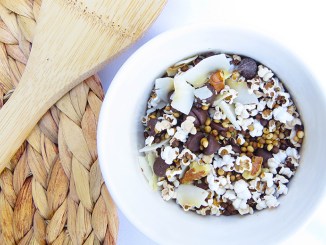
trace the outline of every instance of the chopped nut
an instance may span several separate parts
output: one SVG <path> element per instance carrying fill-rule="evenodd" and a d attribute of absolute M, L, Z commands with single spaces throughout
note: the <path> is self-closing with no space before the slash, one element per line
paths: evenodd
<path fill-rule="evenodd" d="M 200 165 L 196 162 L 194 162 L 190 164 L 190 167 L 188 171 L 186 171 L 186 172 L 181 180 L 181 184 L 190 183 L 195 180 L 198 180 L 208 175 L 210 169 L 210 165 L 208 164 Z"/>
<path fill-rule="evenodd" d="M 224 73 L 222 70 L 219 70 L 212 75 L 211 76 L 209 82 L 214 88 L 217 92 L 219 92 L 223 89 L 224 89 L 225 86 Z"/>

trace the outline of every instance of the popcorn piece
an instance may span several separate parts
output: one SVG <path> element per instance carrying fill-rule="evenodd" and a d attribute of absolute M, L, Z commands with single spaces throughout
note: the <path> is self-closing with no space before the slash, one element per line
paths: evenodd
<path fill-rule="evenodd" d="M 171 146 L 168 146 L 164 147 L 164 148 L 161 153 L 161 157 L 167 164 L 171 165 L 174 159 L 176 159 L 179 154 L 179 148 L 175 147 L 176 148 L 172 148 Z"/>
<path fill-rule="evenodd" d="M 250 135 L 253 137 L 261 136 L 263 133 L 263 128 L 264 128 L 260 123 L 259 121 L 255 119 L 253 123 L 253 129 L 254 130 L 250 131 Z"/>
<path fill-rule="evenodd" d="M 280 182 L 277 188 L 276 197 L 279 197 L 281 195 L 287 195 L 288 191 L 288 188 L 286 187 L 287 186 L 281 183 Z"/>
<path fill-rule="evenodd" d="M 236 181 L 234 185 L 234 190 L 237 196 L 237 198 L 239 198 L 243 200 L 247 200 L 251 198 L 251 194 L 248 188 L 248 183 L 241 179 L 241 180 Z"/>
<path fill-rule="evenodd" d="M 246 156 L 241 156 L 237 157 L 237 158 L 235 162 L 235 171 L 239 173 L 243 173 L 245 170 L 250 171 L 252 170 L 252 163 L 250 158 Z"/>
<path fill-rule="evenodd" d="M 238 134 L 237 141 L 237 142 L 239 145 L 243 145 L 245 142 L 244 136 L 242 134 Z"/>
<path fill-rule="evenodd" d="M 268 68 L 261 65 L 259 65 L 258 68 L 258 76 L 262 78 L 264 78 L 262 79 L 266 82 L 271 78 L 274 76 L 273 72 L 269 69 Z"/>
<path fill-rule="evenodd" d="M 181 163 L 185 166 L 188 166 L 191 162 L 196 160 L 197 159 L 196 155 L 191 152 L 190 150 L 185 148 L 185 150 L 184 148 L 180 154 L 179 153 L 178 159 L 182 159 Z"/>
<path fill-rule="evenodd" d="M 271 208 L 275 208 L 275 207 L 279 206 L 280 203 L 277 200 L 275 196 L 271 195 L 266 195 L 264 198 L 266 202 L 267 207 Z"/>
<path fill-rule="evenodd" d="M 265 182 L 267 183 L 267 187 L 271 187 L 273 184 L 273 174 L 271 173 L 267 173 L 265 172 L 261 174 L 261 181 Z"/>
<path fill-rule="evenodd" d="M 194 123 L 196 119 L 195 117 L 189 116 L 188 116 L 185 121 L 181 124 L 181 129 L 182 129 L 189 134 L 189 133 L 195 135 L 197 131 L 195 126 Z"/>
<path fill-rule="evenodd" d="M 291 121 L 293 120 L 293 116 L 287 112 L 287 109 L 283 107 L 279 107 L 273 110 L 273 115 L 275 119 L 275 120 L 279 121 L 283 123 L 286 123 L 287 121 Z"/>
<path fill-rule="evenodd" d="M 221 156 L 232 154 L 236 154 L 235 153 L 233 150 L 231 145 L 226 145 L 228 146 L 222 147 L 218 150 L 218 154 Z"/>
<path fill-rule="evenodd" d="M 283 167 L 282 167 L 279 172 L 279 174 L 287 176 L 289 178 L 290 178 L 295 174 L 289 169 L 291 168 Z"/>

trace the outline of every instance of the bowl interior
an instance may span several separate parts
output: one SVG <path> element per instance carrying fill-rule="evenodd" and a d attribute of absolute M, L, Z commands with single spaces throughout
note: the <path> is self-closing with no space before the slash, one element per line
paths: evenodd
<path fill-rule="evenodd" d="M 158 36 L 138 50 L 121 68 L 111 85 L 102 107 L 98 132 L 98 143 L 100 164 L 105 181 L 117 205 L 132 223 L 155 241 L 166 244 L 199 244 L 204 242 L 223 241 L 233 244 L 245 241 L 252 244 L 257 244 L 280 241 L 300 227 L 314 211 L 323 192 L 326 181 L 326 166 L 323 162 L 323 141 L 325 117 L 325 103 L 323 95 L 314 79 L 303 64 L 294 56 L 271 39 L 252 31 L 228 27 L 210 26 L 194 26 L 171 31 Z M 225 217 L 204 217 L 194 214 L 185 212 L 175 203 L 163 201 L 158 192 L 153 192 L 149 187 L 141 172 L 137 159 L 139 150 L 143 145 L 143 128 L 140 120 L 144 113 L 147 100 L 155 79 L 159 77 L 167 67 L 182 59 L 206 51 L 218 51 L 249 56 L 271 68 L 282 80 L 294 99 L 304 122 L 306 135 L 302 152 L 301 165 L 290 184 L 288 195 L 280 199 L 281 205 L 276 209 L 257 212 L 253 215 Z"/>

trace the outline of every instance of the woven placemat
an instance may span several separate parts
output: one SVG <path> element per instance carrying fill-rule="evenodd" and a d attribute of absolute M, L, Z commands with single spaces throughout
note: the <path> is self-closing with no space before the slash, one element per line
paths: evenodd
<path fill-rule="evenodd" d="M 98 76 L 93 76 L 67 93 L 62 99 L 45 114 L 26 141 L 12 159 L 9 166 L 0 176 L 0 244 L 116 244 L 118 221 L 116 209 L 104 184 L 97 159 L 96 140 L 96 130 L 98 116 L 103 97 L 103 91 Z M 31 45 L 40 7 L 41 0 L 0 0 L 0 108 L 6 103 L 19 82 L 29 56 Z"/>

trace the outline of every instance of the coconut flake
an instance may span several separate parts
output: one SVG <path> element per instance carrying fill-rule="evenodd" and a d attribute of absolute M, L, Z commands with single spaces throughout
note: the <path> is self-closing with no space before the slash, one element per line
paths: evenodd
<path fill-rule="evenodd" d="M 196 207 L 198 208 L 203 205 L 205 205 L 205 200 L 207 197 L 209 193 L 205 190 L 201 188 L 191 185 L 182 184 L 177 188 L 176 193 L 176 199 L 177 201 L 183 208 L 188 210 L 188 209 L 192 207 Z"/>
<path fill-rule="evenodd" d="M 174 89 L 174 82 L 173 78 L 167 77 L 163 78 L 159 78 L 155 80 L 155 91 L 158 97 L 162 100 L 166 102 L 168 102 L 168 93 Z"/>
<path fill-rule="evenodd" d="M 232 81 L 232 79 L 228 79 L 227 78 L 226 83 L 230 88 L 235 90 L 238 92 L 238 96 L 234 99 L 234 102 L 237 102 L 245 105 L 250 104 L 258 104 L 259 102 L 257 96 L 253 92 L 251 95 L 246 82 L 242 82 Z"/>
<path fill-rule="evenodd" d="M 197 59 L 198 58 L 198 54 L 197 56 L 191 57 L 187 59 L 183 60 L 180 61 L 175 64 L 174 63 L 174 67 L 176 67 L 182 65 L 188 64 Z"/>
<path fill-rule="evenodd" d="M 203 87 L 195 89 L 194 95 L 198 98 L 202 100 L 206 99 L 212 96 L 213 94 L 211 90 L 208 90 L 210 89 L 206 86 Z"/>
<path fill-rule="evenodd" d="M 220 101 L 220 103 L 218 105 L 222 110 L 226 116 L 237 130 L 241 130 L 240 126 L 237 121 L 234 106 L 229 104 L 228 104 L 224 101 Z"/>
<path fill-rule="evenodd" d="M 217 55 L 214 55 L 207 58 L 198 63 L 197 65 L 183 73 L 182 75 L 186 81 L 193 85 L 197 88 L 203 86 L 206 81 L 211 73 L 217 70 L 222 70 L 227 72 L 231 70 L 231 66 L 230 63 L 225 54 L 221 54 Z"/>
<path fill-rule="evenodd" d="M 157 190 L 157 177 L 154 173 L 151 166 L 150 165 L 147 159 L 149 158 L 143 156 L 139 156 L 138 158 L 140 167 L 141 167 L 143 173 L 150 186 L 153 190 Z"/>
<path fill-rule="evenodd" d="M 187 115 L 188 115 L 192 107 L 194 100 L 194 94 L 195 88 L 194 88 L 189 84 L 188 84 L 184 78 L 184 77 L 179 75 L 175 77 L 174 81 L 175 93 L 174 93 L 171 105 L 173 108 Z"/>
<path fill-rule="evenodd" d="M 146 146 L 143 148 L 138 151 L 140 152 L 147 152 L 156 150 L 156 149 L 161 147 L 166 144 L 167 144 L 170 139 L 171 138 L 164 140 L 159 143 L 150 145 L 151 146 Z"/>

